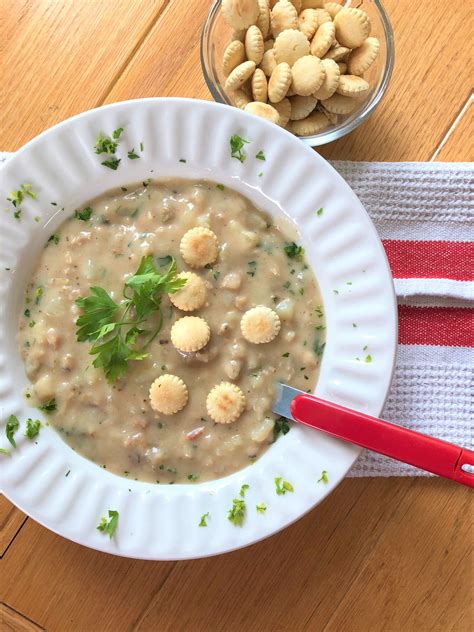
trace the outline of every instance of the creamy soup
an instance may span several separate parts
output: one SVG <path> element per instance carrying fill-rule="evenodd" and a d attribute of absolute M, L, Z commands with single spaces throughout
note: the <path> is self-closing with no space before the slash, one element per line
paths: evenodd
<path fill-rule="evenodd" d="M 243 468 L 261 455 L 287 425 L 270 413 L 278 380 L 309 392 L 316 385 L 324 342 L 324 326 L 321 296 L 313 273 L 304 260 L 304 252 L 283 222 L 275 223 L 243 196 L 218 184 L 202 181 L 164 180 L 119 188 L 91 202 L 62 224 L 45 246 L 28 289 L 24 314 L 20 320 L 19 342 L 27 374 L 32 383 L 29 401 L 47 411 L 49 422 L 73 449 L 105 469 L 126 477 L 158 483 L 197 482 L 218 478 Z M 174 257 L 178 272 L 191 270 L 180 254 L 180 240 L 189 229 L 206 226 L 216 234 L 219 246 L 218 259 L 211 265 L 193 271 L 206 283 L 206 301 L 200 309 L 190 313 L 175 308 L 167 295 L 162 296 L 161 309 L 138 327 L 145 330 L 129 338 L 130 347 L 148 354 L 143 359 L 129 360 L 123 376 L 107 381 L 103 366 L 94 367 L 90 341 L 77 341 L 77 320 L 84 312 L 76 300 L 90 295 L 90 287 L 101 287 L 117 304 L 124 300 L 124 283 L 134 275 L 144 256 L 152 255 L 155 267 L 164 275 Z M 149 386 L 163 373 L 178 376 L 188 388 L 189 402 L 176 414 L 159 414 L 150 407 Z M 245 396 L 245 409 L 233 423 L 214 423 L 206 409 L 206 397 L 214 386 L 224 381 L 237 385 Z M 279 317 L 282 326 L 276 338 L 267 344 L 253 344 L 242 337 L 240 325 L 244 312 L 259 305 L 270 307 Z M 212 333 L 206 347 L 194 353 L 179 352 L 170 341 L 170 330 L 176 319 L 192 315 L 206 319 Z M 126 316 L 133 322 L 133 310 Z"/>

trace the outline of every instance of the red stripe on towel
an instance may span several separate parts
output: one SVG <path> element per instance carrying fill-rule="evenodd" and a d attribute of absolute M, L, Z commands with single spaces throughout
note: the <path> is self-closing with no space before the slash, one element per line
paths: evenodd
<path fill-rule="evenodd" d="M 394 278 L 442 278 L 467 281 L 474 280 L 474 242 L 425 241 L 384 240 L 383 243 Z"/>
<path fill-rule="evenodd" d="M 399 305 L 398 309 L 399 321 L 399 344 L 413 344 L 464 347 L 474 347 L 474 309 L 464 308 L 418 307 Z"/>

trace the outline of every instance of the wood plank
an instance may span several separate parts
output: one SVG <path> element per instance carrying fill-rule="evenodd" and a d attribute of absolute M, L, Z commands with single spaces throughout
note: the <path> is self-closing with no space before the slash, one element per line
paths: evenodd
<path fill-rule="evenodd" d="M 390 86 L 376 112 L 361 126 L 351 134 L 321 149 L 321 154 L 330 159 L 394 161 L 428 161 L 469 95 L 472 85 L 472 75 L 470 65 L 466 62 L 470 57 L 471 26 L 470 5 L 462 0 L 453 0 L 447 13 L 443 2 L 422 2 L 414 3 L 397 0 L 385 0 L 384 5 L 391 21 L 395 37 L 395 66 Z"/>
<path fill-rule="evenodd" d="M 27 518 L 23 513 L 7 500 L 3 494 L 0 494 L 0 557 L 3 555 L 13 539 Z"/>
<path fill-rule="evenodd" d="M 446 482 L 421 479 L 416 479 L 411 493 L 403 498 L 377 544 L 365 561 L 363 567 L 331 619 L 324 628 L 324 632 L 336 632 L 351 628 L 357 621 L 366 632 L 377 632 L 381 630 L 428 630 L 435 632 L 454 630 L 465 632 L 472 630 L 472 620 L 469 616 L 469 604 L 472 612 L 472 595 L 473 579 L 471 563 L 472 547 L 472 500 L 469 489 Z M 310 629 L 321 629 L 319 613 L 315 613 L 308 623 Z"/>
<path fill-rule="evenodd" d="M 0 629 L 3 632 L 38 632 L 44 629 L 14 610 L 4 603 L 0 603 Z"/>
<path fill-rule="evenodd" d="M 446 138 L 444 138 L 441 145 L 437 150 L 435 161 L 455 162 L 470 161 L 474 160 L 474 99 L 471 97 L 466 109 L 462 113 L 460 118 L 455 121 L 449 131 Z"/>
<path fill-rule="evenodd" d="M 136 619 L 160 588 L 173 566 L 174 562 L 154 563 L 117 557 L 91 550 L 68 541 L 48 531 L 30 519 L 22 529 L 0 563 L 0 576 L 9 580 L 1 583 L 1 599 L 12 607 L 43 626 L 50 632 L 63 632 L 67 630 L 98 630 L 102 632 L 131 629 Z"/>
<path fill-rule="evenodd" d="M 2 141 L 2 150 L 13 151 L 45 129 L 74 114 L 99 105 L 164 6 L 168 0 L 106 0 L 94 1 L 46 0 L 2 0 L 2 20 L 0 24 L 0 41 L 2 45 L 2 86 L 0 108 L 0 137 Z"/>
<path fill-rule="evenodd" d="M 159 615 L 161 632 L 176 630 L 225 630 L 229 632 L 244 630 L 303 630 L 309 617 L 316 611 L 321 622 L 327 621 L 357 575 L 359 568 L 393 518 L 399 503 L 414 482 L 404 480 L 392 480 L 346 479 L 323 504 L 284 531 L 254 546 L 216 558 L 178 563 L 160 592 L 154 597 L 137 626 L 141 632 L 151 630 Z M 183 610 L 183 599 L 187 605 Z M 312 629 L 319 630 L 316 624 Z"/>
<path fill-rule="evenodd" d="M 167 96 L 181 96 L 210 99 L 200 68 L 199 55 L 199 42 L 201 28 L 211 3 L 206 2 L 193 2 L 191 10 L 189 0 L 170 0 L 169 4 L 128 66 L 106 98 L 106 103 L 140 97 Z"/>

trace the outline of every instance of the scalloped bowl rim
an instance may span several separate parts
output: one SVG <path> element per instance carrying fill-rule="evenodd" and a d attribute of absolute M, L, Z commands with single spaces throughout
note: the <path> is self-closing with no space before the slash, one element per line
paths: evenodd
<path fill-rule="evenodd" d="M 27 177 L 39 192 L 39 202 L 26 201 L 21 223 L 5 216 L 0 237 L 0 303 L 3 307 L 0 322 L 0 420 L 14 413 L 22 420 L 39 412 L 27 406 L 22 393 L 28 382 L 14 339 L 25 285 L 48 235 L 81 204 L 114 187 L 144 180 L 153 168 L 154 176 L 216 180 L 248 196 L 256 206 L 278 218 L 284 215 L 296 223 L 311 266 L 317 271 L 327 316 L 327 344 L 316 394 L 378 416 L 386 399 L 394 370 L 397 332 L 396 300 L 386 255 L 371 220 L 350 187 L 324 159 L 286 131 L 236 108 L 211 102 L 174 98 L 150 98 L 115 103 L 81 113 L 40 134 L 19 150 L 0 168 L 0 194 L 4 197 Z M 18 436 L 18 446 L 10 458 L 1 458 L 0 470 L 3 492 L 15 505 L 45 527 L 70 540 L 104 552 L 140 559 L 173 560 L 210 556 L 250 545 L 288 526 L 322 501 L 341 481 L 360 453 L 359 448 L 297 425 L 291 432 L 274 443 L 256 463 L 224 478 L 200 484 L 154 485 L 113 475 L 75 453 L 51 428 L 43 427 L 36 444 Z M 109 132 L 122 124 L 125 143 L 145 143 L 143 159 L 126 163 L 127 177 L 121 172 L 104 169 L 91 149 L 98 130 Z M 233 526 L 225 516 L 242 483 L 249 483 L 247 521 L 241 529 Z M 100 517 L 110 508 L 120 510 L 119 530 L 111 541 L 95 530 Z M 244 164 L 229 157 L 228 138 L 235 132 L 251 140 Z M 295 493 L 276 497 L 273 478 L 281 474 L 295 485 Z M 62 215 L 41 207 L 45 220 L 38 223 L 32 221 L 41 203 L 54 199 L 67 210 Z M 375 360 L 370 364 L 356 361 L 354 356 L 366 342 Z M 200 516 L 207 511 L 211 512 L 208 529 L 196 528 Z M 325 485 L 316 483 L 317 473 L 326 468 L 331 481 Z M 269 508 L 264 516 L 257 515 L 253 507 L 264 500 Z M 255 162 L 251 151 L 265 150 L 266 162 Z M 317 217 L 313 209 L 324 206 L 324 213 Z M 352 319 L 358 318 L 358 329 L 352 328 Z M 344 283 L 351 273 L 352 284 Z"/>

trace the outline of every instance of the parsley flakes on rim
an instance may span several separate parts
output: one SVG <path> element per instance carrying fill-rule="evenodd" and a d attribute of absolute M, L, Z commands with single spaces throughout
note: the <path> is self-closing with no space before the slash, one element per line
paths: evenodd
<path fill-rule="evenodd" d="M 102 517 L 100 522 L 96 529 L 105 534 L 108 534 L 111 540 L 114 535 L 118 525 L 119 514 L 118 511 L 112 510 L 108 510 L 108 514 L 109 520 L 104 517 Z"/>
<path fill-rule="evenodd" d="M 6 431 L 6 436 L 11 445 L 16 449 L 16 442 L 14 438 L 14 434 L 15 434 L 19 427 L 19 420 L 14 414 L 10 415 L 6 424 L 5 433 Z"/>
<path fill-rule="evenodd" d="M 245 145 L 251 142 L 247 140 L 236 134 L 231 136 L 230 141 L 231 157 L 237 159 L 242 163 L 246 160 L 246 155 L 243 150 Z"/>
<path fill-rule="evenodd" d="M 292 485 L 281 477 L 277 477 L 274 479 L 275 485 L 275 490 L 277 495 L 284 495 L 288 492 L 294 492 L 294 489 Z"/>

